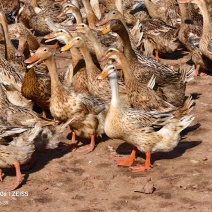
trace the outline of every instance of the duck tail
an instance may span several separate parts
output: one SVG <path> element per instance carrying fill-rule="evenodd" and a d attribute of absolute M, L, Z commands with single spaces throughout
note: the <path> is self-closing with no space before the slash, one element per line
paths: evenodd
<path fill-rule="evenodd" d="M 181 77 L 183 82 L 186 83 L 194 79 L 194 74 L 195 66 L 194 65 L 189 69 L 183 69 L 179 71 L 181 73 Z"/>
<path fill-rule="evenodd" d="M 180 107 L 176 112 L 175 111 L 173 115 L 177 118 L 180 118 L 190 113 L 193 109 L 195 105 L 195 103 L 193 99 L 192 100 L 192 96 L 189 96 L 185 102 L 184 103 L 182 107 Z"/>
<path fill-rule="evenodd" d="M 164 135 L 168 136 L 168 134 L 172 137 L 180 138 L 179 137 L 179 133 L 189 126 L 194 119 L 195 119 L 194 115 L 186 115 L 188 116 L 184 116 L 181 118 L 180 119 L 176 118 L 171 119 L 165 126 L 158 131 L 158 133 L 164 136 Z"/>

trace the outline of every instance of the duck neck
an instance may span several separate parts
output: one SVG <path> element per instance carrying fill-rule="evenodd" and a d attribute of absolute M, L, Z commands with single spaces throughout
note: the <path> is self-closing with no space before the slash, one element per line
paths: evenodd
<path fill-rule="evenodd" d="M 206 1 L 201 1 L 201 3 L 202 4 L 198 5 L 203 17 L 203 35 L 205 34 L 209 34 L 205 32 L 211 31 L 210 32 L 211 34 L 212 28 L 209 12 L 208 14 L 208 11 L 207 6 L 205 2 Z"/>
<path fill-rule="evenodd" d="M 85 9 L 88 22 L 88 24 L 91 29 L 95 29 L 96 28 L 95 25 L 96 24 L 98 20 L 92 9 L 91 5 L 89 0 L 84 0 L 82 1 Z"/>
<path fill-rule="evenodd" d="M 187 18 L 188 20 L 188 14 L 187 16 L 188 13 L 187 4 L 179 4 L 180 11 L 181 15 L 181 26 L 185 25 L 185 22 Z"/>
<path fill-rule="evenodd" d="M 89 39 L 93 46 L 97 57 L 97 59 L 101 58 L 104 54 L 103 48 L 101 44 L 99 44 L 101 43 L 97 41 L 97 39 L 91 30 L 87 30 L 89 31 L 86 33 L 87 38 Z"/>
<path fill-rule="evenodd" d="M 124 54 L 126 58 L 130 58 L 131 59 L 132 57 L 136 57 L 136 56 L 132 48 L 130 40 L 129 35 L 126 29 L 123 27 L 121 30 L 117 30 L 116 32 L 121 38 L 123 43 L 124 49 Z"/>
<path fill-rule="evenodd" d="M 9 60 L 13 58 L 14 58 L 15 54 L 15 50 L 16 52 L 15 48 L 12 43 L 9 36 L 8 28 L 8 24 L 6 23 L 6 19 L 3 15 L 3 18 L 1 22 L 3 28 L 5 41 L 5 59 Z"/>
<path fill-rule="evenodd" d="M 79 4 L 79 0 L 72 0 L 72 3 L 79 9 L 80 8 Z"/>
<path fill-rule="evenodd" d="M 77 9 L 73 14 L 76 20 L 77 25 L 78 24 L 80 24 L 84 21 L 82 21 L 82 16 L 79 9 Z"/>
<path fill-rule="evenodd" d="M 111 106 L 119 106 L 119 96 L 118 85 L 117 74 L 118 73 L 114 72 L 110 74 L 109 79 L 110 84 L 112 93 Z"/>
<path fill-rule="evenodd" d="M 123 71 L 124 75 L 125 83 L 127 84 L 129 82 L 135 81 L 135 78 L 133 74 L 130 70 L 129 65 L 125 57 L 121 57 L 121 67 Z"/>
<path fill-rule="evenodd" d="M 48 68 L 51 80 L 51 91 L 52 93 L 55 91 L 55 87 L 56 88 L 62 87 L 62 85 L 58 77 L 56 65 L 55 61 L 52 55 L 50 58 L 49 58 L 45 61 L 47 68 Z"/>
<path fill-rule="evenodd" d="M 86 71 L 89 79 L 93 79 L 92 78 L 91 76 L 95 76 L 96 77 L 99 73 L 98 69 L 97 68 L 93 62 L 91 55 L 88 49 L 84 43 L 80 49 L 81 52 L 84 58 L 86 65 Z"/>

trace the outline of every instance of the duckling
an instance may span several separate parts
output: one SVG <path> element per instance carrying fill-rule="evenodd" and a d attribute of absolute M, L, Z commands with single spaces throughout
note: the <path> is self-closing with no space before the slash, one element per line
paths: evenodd
<path fill-rule="evenodd" d="M 112 97 L 110 107 L 106 117 L 105 122 L 104 128 L 105 132 L 109 137 L 114 138 L 122 139 L 127 142 L 135 146 L 139 150 L 146 153 L 146 161 L 144 166 L 131 167 L 133 172 L 138 172 L 146 170 L 151 168 L 151 154 L 155 152 L 167 152 L 173 150 L 177 145 L 180 139 L 180 132 L 188 126 L 193 121 L 194 117 L 193 115 L 184 116 L 180 119 L 172 117 L 173 118 L 168 119 L 162 128 L 156 130 L 153 123 L 148 126 L 143 126 L 140 124 L 140 120 L 142 117 L 139 118 L 141 111 L 135 114 L 130 110 L 123 107 L 119 99 L 117 81 L 117 76 L 115 66 L 111 65 L 107 65 L 103 71 L 98 77 L 99 80 L 106 78 L 108 75 L 112 91 Z M 135 154 L 136 150 L 135 148 L 131 154 L 130 158 L 124 158 L 116 160 L 118 165 L 131 166 L 135 159 Z M 160 121 L 160 114 L 158 117 L 158 121 Z"/>

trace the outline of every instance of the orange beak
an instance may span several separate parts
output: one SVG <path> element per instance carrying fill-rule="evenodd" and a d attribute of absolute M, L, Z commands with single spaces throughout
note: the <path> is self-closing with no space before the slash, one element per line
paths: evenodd
<path fill-rule="evenodd" d="M 110 24 L 108 24 L 105 29 L 102 30 L 102 34 L 107 34 L 111 31 L 111 27 Z"/>
<path fill-rule="evenodd" d="M 41 61 L 36 53 L 35 54 L 24 61 L 26 63 L 31 65 L 27 65 L 28 70 L 30 68 L 31 68 L 37 64 Z"/>
<path fill-rule="evenodd" d="M 67 51 L 73 47 L 73 43 L 71 42 L 69 42 L 59 50 L 62 52 Z"/>
<path fill-rule="evenodd" d="M 99 74 L 97 78 L 98 80 L 102 80 L 106 78 L 108 75 L 108 71 L 109 70 L 105 69 L 100 73 L 102 74 Z"/>

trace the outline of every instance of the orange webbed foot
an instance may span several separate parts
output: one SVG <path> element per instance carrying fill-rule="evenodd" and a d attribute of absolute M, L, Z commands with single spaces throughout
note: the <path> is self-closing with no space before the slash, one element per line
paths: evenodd
<path fill-rule="evenodd" d="M 200 76 L 207 76 L 207 72 L 202 72 L 201 71 Z"/>
<path fill-rule="evenodd" d="M 133 171 L 131 172 L 139 172 L 147 170 L 151 168 L 152 166 L 153 168 L 153 166 L 150 161 L 151 157 L 151 152 L 146 152 L 146 158 L 145 165 L 143 166 L 134 166 L 129 168 Z"/>
<path fill-rule="evenodd" d="M 133 164 L 135 160 L 135 159 L 128 157 L 130 158 L 125 158 L 117 157 L 113 159 L 116 163 L 118 166 L 129 166 L 133 165 Z"/>
<path fill-rule="evenodd" d="M 14 164 L 16 171 L 16 180 L 15 182 L 12 186 L 6 187 L 5 186 L 3 190 L 8 192 L 16 189 L 21 183 L 23 179 L 23 177 L 20 170 L 20 166 L 19 162 L 16 161 Z"/>
<path fill-rule="evenodd" d="M 151 169 L 151 167 L 154 167 L 152 165 L 148 166 L 144 165 L 146 166 L 133 166 L 129 168 L 133 171 L 131 172 L 136 172 L 134 173 L 139 172 Z"/>
<path fill-rule="evenodd" d="M 114 160 L 118 166 L 129 166 L 133 165 L 134 162 L 136 158 L 136 153 L 137 149 L 138 148 L 134 147 L 129 158 L 122 158 L 118 157 L 114 158 Z"/>
<path fill-rule="evenodd" d="M 79 152 L 86 154 L 87 154 L 93 151 L 95 147 L 95 137 L 92 133 L 90 136 L 91 137 L 91 141 L 89 145 L 84 146 L 80 148 Z"/>
<path fill-rule="evenodd" d="M 77 149 L 77 144 L 75 143 L 76 144 L 71 144 L 64 147 L 62 147 L 62 152 L 75 152 Z"/>
<path fill-rule="evenodd" d="M 78 152 L 82 153 L 87 154 L 93 151 L 94 150 L 94 146 L 90 144 L 88 145 L 86 145 L 80 148 Z"/>

